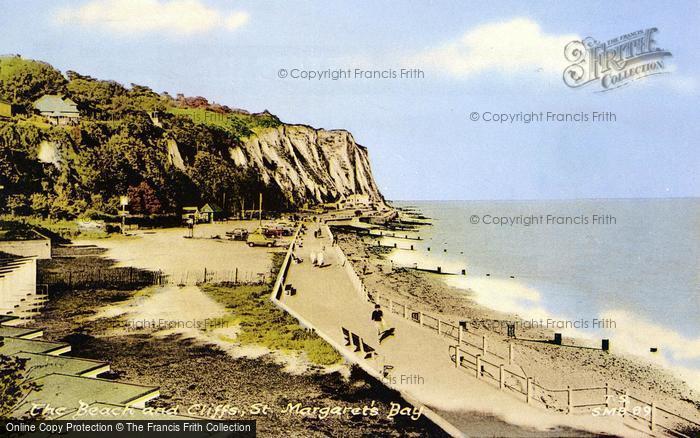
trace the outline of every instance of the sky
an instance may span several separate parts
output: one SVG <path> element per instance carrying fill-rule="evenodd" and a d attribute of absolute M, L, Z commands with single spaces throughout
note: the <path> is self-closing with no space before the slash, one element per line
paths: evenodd
<path fill-rule="evenodd" d="M 155 91 L 205 96 L 211 101 L 256 112 L 269 110 L 285 122 L 307 124 L 318 128 L 350 130 L 358 143 L 367 147 L 377 183 L 387 199 L 422 200 L 463 199 L 535 199 L 699 197 L 700 129 L 697 112 L 700 89 L 700 52 L 697 48 L 700 1 L 683 1 L 663 3 L 642 1 L 597 2 L 421 1 L 286 1 L 140 0 L 16 1 L 0 0 L 0 53 L 47 61 L 62 71 L 73 70 L 102 79 L 151 86 Z M 564 48 L 568 42 L 589 37 L 602 41 L 647 28 L 656 28 L 655 45 L 672 53 L 664 59 L 664 73 L 630 82 L 629 86 L 602 93 L 596 84 L 573 89 L 563 84 Z M 576 122 L 496 123 L 488 113 L 509 114 L 546 112 L 590 115 L 594 112 L 614 112 L 614 122 Z M 399 76 L 401 69 L 421 69 L 421 76 L 413 78 L 354 78 L 355 71 L 394 71 Z M 300 78 L 305 72 L 351 69 L 350 79 Z"/>

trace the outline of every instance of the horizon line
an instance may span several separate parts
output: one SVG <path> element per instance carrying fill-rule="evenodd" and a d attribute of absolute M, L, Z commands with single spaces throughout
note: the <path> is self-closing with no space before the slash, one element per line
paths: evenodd
<path fill-rule="evenodd" d="M 684 199 L 691 200 L 700 200 L 700 195 L 696 196 L 681 196 L 659 197 L 612 197 L 590 198 L 534 198 L 500 199 L 496 198 L 466 199 L 384 199 L 388 202 L 463 202 L 467 201 L 472 202 L 520 202 L 543 201 L 595 201 L 618 200 L 680 200 Z"/>

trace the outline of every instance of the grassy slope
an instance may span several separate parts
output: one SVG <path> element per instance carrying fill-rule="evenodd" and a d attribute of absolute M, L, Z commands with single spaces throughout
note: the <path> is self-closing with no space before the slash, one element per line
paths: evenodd
<path fill-rule="evenodd" d="M 77 222 L 68 220 L 46 219 L 36 216 L 26 216 L 20 217 L 9 215 L 0 215 L 0 233 L 8 233 L 7 239 L 9 240 L 14 232 L 22 232 L 26 234 L 31 235 L 28 230 L 33 229 L 46 236 L 58 241 L 66 241 L 75 238 L 80 237 L 84 239 L 94 239 L 108 237 L 105 233 L 98 231 L 83 230 L 79 229 Z"/>
<path fill-rule="evenodd" d="M 339 362 L 342 358 L 334 349 L 315 333 L 309 332 L 300 327 L 295 319 L 274 305 L 269 298 L 270 290 L 268 285 L 230 287 L 218 285 L 203 285 L 202 290 L 217 301 L 223 304 L 231 311 L 231 315 L 225 318 L 227 322 L 232 322 L 240 325 L 241 330 L 235 341 L 245 345 L 261 345 L 273 350 L 304 353 L 311 362 L 321 365 L 331 365 Z"/>
<path fill-rule="evenodd" d="M 246 285 L 234 287 L 222 285 L 212 285 L 206 284 L 201 287 L 205 293 L 231 310 L 231 314 L 224 318 L 228 322 L 232 322 L 240 325 L 241 330 L 235 341 L 244 345 L 261 345 L 273 350 L 304 353 L 311 362 L 321 365 L 331 365 L 339 362 L 342 358 L 332 347 L 316 334 L 303 329 L 294 318 L 274 305 L 270 300 L 270 285 Z M 284 254 L 275 254 L 273 262 L 274 266 L 273 273 L 277 272 L 281 265 Z"/>
<path fill-rule="evenodd" d="M 193 122 L 215 127 L 221 128 L 231 133 L 240 138 L 244 138 L 258 133 L 265 128 L 274 127 L 281 124 L 275 116 L 263 114 L 254 114 L 232 113 L 224 114 L 202 108 L 184 108 L 172 107 L 167 110 L 172 114 L 190 117 Z"/>

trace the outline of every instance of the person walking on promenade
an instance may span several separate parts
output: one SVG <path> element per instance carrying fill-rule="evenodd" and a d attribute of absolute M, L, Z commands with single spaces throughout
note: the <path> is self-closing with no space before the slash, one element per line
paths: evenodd
<path fill-rule="evenodd" d="M 379 304 L 375 304 L 374 310 L 372 313 L 371 318 L 374 323 L 377 330 L 378 342 L 381 343 L 381 337 L 385 329 L 383 317 L 383 312 L 381 309 Z"/>

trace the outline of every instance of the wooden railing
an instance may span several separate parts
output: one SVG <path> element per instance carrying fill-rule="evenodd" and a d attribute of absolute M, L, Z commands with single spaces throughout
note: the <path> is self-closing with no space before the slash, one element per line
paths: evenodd
<path fill-rule="evenodd" d="M 571 388 L 548 388 L 536 382 L 533 377 L 528 376 L 515 362 L 513 343 L 503 348 L 503 343 L 489 343 L 487 336 L 478 336 L 439 318 L 380 295 L 375 295 L 375 301 L 388 307 L 391 313 L 402 317 L 438 334 L 456 340 L 455 345 L 449 347 L 449 354 L 451 361 L 474 377 L 492 384 L 502 390 L 508 390 L 518 395 L 528 404 L 537 404 L 548 409 L 568 414 L 583 414 L 606 416 L 614 415 L 642 422 L 650 432 L 659 432 L 681 437 L 693 437 L 700 429 L 700 423 L 684 417 L 656 405 L 629 395 L 628 391 L 616 389 L 609 385 Z"/>
<path fill-rule="evenodd" d="M 282 289 L 286 280 L 292 255 L 298 236 L 301 231 L 302 224 L 299 224 L 296 229 L 294 234 L 290 242 L 282 264 L 279 271 L 271 293 L 271 296 L 274 302 L 278 302 L 282 294 Z"/>

